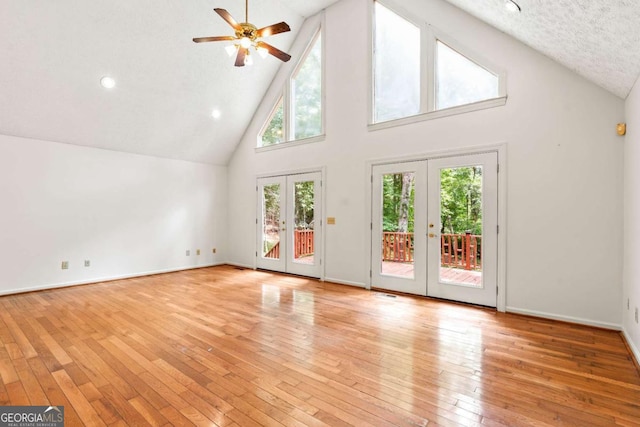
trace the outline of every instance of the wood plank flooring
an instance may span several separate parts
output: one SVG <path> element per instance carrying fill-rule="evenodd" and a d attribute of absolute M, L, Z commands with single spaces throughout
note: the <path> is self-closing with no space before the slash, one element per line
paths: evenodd
<path fill-rule="evenodd" d="M 12 296 L 0 297 L 0 405 L 64 405 L 67 426 L 205 425 L 210 426 L 546 426 L 640 426 L 640 376 L 619 333 L 527 317 L 497 313 L 491 310 L 407 296 L 394 296 L 307 279 L 225 266 Z"/>

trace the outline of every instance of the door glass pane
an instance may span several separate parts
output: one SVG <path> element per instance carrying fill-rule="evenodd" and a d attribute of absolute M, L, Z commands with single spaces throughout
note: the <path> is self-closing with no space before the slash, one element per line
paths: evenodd
<path fill-rule="evenodd" d="M 482 179 L 483 169 L 481 165 L 455 168 L 440 169 L 440 200 L 441 230 L 439 282 L 477 287 L 482 287 L 482 188 Z"/>
<path fill-rule="evenodd" d="M 294 244 L 293 253 L 293 262 L 314 265 L 314 200 L 315 194 L 314 181 L 294 182 L 294 235 L 293 240 Z"/>
<path fill-rule="evenodd" d="M 438 40 L 436 52 L 437 67 L 436 72 L 436 110 L 458 106 L 495 98 L 499 96 L 499 77 L 449 47 Z"/>
<path fill-rule="evenodd" d="M 410 172 L 388 174 L 382 175 L 382 249 L 381 274 L 414 279 L 414 229 L 415 172 Z"/>
<path fill-rule="evenodd" d="M 420 110 L 420 29 L 413 24 L 380 4 L 375 2 L 374 65 L 374 122 L 381 122 L 418 114 Z"/>
<path fill-rule="evenodd" d="M 262 210 L 263 214 L 262 223 L 262 258 L 280 259 L 280 197 L 281 191 L 280 184 L 271 184 L 263 186 L 263 205 Z"/>

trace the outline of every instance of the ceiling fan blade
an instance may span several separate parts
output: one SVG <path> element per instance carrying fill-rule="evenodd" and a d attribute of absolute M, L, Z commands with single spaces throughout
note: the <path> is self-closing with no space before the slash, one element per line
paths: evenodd
<path fill-rule="evenodd" d="M 245 66 L 245 58 L 248 51 L 248 50 L 242 47 L 239 47 L 235 63 L 234 66 L 239 67 Z"/>
<path fill-rule="evenodd" d="M 257 37 L 264 37 L 290 31 L 289 25 L 285 22 L 281 22 L 276 24 L 275 24 L 262 28 L 257 31 Z"/>
<path fill-rule="evenodd" d="M 205 37 L 193 38 L 193 41 L 197 43 L 205 42 L 222 41 L 229 41 L 236 40 L 236 38 L 232 36 L 214 36 L 212 37 Z"/>
<path fill-rule="evenodd" d="M 288 62 L 292 57 L 288 54 L 282 51 L 267 43 L 260 41 L 256 43 L 256 47 L 266 49 L 269 53 L 284 62 Z"/>
<path fill-rule="evenodd" d="M 237 31 L 242 30 L 241 26 L 236 21 L 227 10 L 220 8 L 215 8 L 214 11 L 220 15 L 227 23 Z"/>

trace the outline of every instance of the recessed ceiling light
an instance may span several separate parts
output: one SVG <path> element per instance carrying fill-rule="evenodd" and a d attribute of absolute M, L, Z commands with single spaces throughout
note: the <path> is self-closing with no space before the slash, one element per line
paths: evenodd
<path fill-rule="evenodd" d="M 516 13 L 517 12 L 521 12 L 521 8 L 515 1 L 511 0 L 506 0 L 505 3 L 505 8 L 510 12 Z"/>
<path fill-rule="evenodd" d="M 110 89 L 114 87 L 116 83 L 114 79 L 110 77 L 106 76 L 101 78 L 100 83 L 104 88 Z"/>
<path fill-rule="evenodd" d="M 219 119 L 221 116 L 221 111 L 217 109 L 214 109 L 211 114 L 211 116 L 215 119 Z"/>

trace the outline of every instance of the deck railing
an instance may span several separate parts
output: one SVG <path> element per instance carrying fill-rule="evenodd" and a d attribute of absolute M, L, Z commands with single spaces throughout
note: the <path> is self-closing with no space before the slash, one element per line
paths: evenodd
<path fill-rule="evenodd" d="M 462 268 L 466 270 L 478 270 L 482 268 L 482 235 L 463 234 L 441 234 L 441 265 L 447 267 Z M 414 233 L 383 232 L 382 241 L 382 255 L 383 261 L 413 263 L 414 241 Z M 314 254 L 314 230 L 294 230 L 294 259 Z M 263 258 L 280 259 L 280 246 L 279 242 L 265 254 Z"/>
<path fill-rule="evenodd" d="M 481 249 L 482 239 L 482 235 L 473 235 L 470 233 L 463 234 L 441 234 L 441 265 L 448 267 L 463 268 L 466 270 L 478 270 L 482 268 Z"/>
<path fill-rule="evenodd" d="M 296 259 L 314 254 L 314 230 L 294 230 L 294 259 Z M 280 259 L 280 242 L 277 242 L 263 257 L 265 258 L 276 259 Z"/>
<path fill-rule="evenodd" d="M 301 257 L 312 255 L 314 254 L 314 230 L 294 230 L 294 259 L 297 259 Z"/>
<path fill-rule="evenodd" d="M 278 241 L 264 256 L 264 258 L 277 259 L 281 258 L 280 257 L 280 244 Z"/>
<path fill-rule="evenodd" d="M 468 270 L 472 270 L 481 269 L 482 264 L 481 259 L 481 242 L 482 236 L 468 233 L 464 234 L 441 234 L 441 266 L 448 267 L 462 268 Z M 413 262 L 413 254 L 414 238 L 413 233 L 383 232 L 382 241 L 382 255 L 383 261 L 398 262 Z"/>
<path fill-rule="evenodd" d="M 414 238 L 413 233 L 383 232 L 382 241 L 382 255 L 383 261 L 400 262 L 413 262 L 413 242 Z"/>

